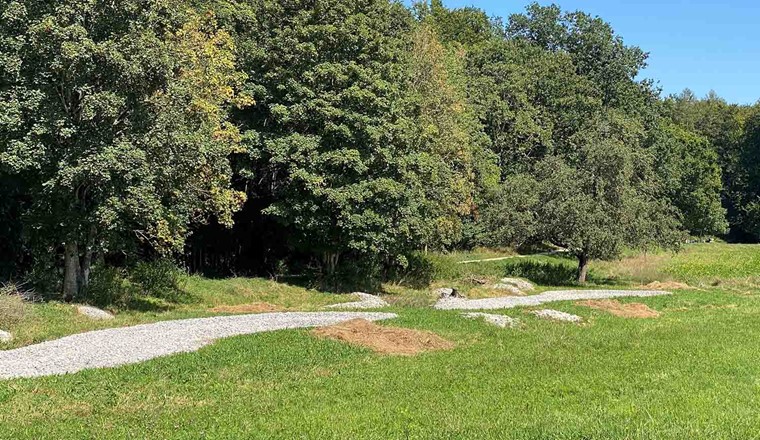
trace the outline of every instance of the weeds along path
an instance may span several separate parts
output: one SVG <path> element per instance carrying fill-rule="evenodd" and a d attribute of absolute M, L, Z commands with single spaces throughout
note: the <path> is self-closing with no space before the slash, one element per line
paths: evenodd
<path fill-rule="evenodd" d="M 136 363 L 172 354 L 195 351 L 221 338 L 276 330 L 317 327 L 336 324 L 358 318 L 374 321 L 395 318 L 397 314 L 389 313 L 338 312 L 292 312 L 229 316 L 167 321 L 121 328 L 114 328 L 83 333 L 12 350 L 0 351 L 0 379 L 25 378 L 72 373 L 91 368 L 103 368 Z"/>
<path fill-rule="evenodd" d="M 607 299 L 625 297 L 645 297 L 671 295 L 671 292 L 661 291 L 639 291 L 617 290 L 564 290 L 560 291 L 551 291 L 536 295 L 526 296 L 489 298 L 470 300 L 462 298 L 445 298 L 438 301 L 435 305 L 435 309 L 448 310 L 478 310 L 501 309 L 529 306 L 536 306 L 550 302 L 584 300 Z"/>

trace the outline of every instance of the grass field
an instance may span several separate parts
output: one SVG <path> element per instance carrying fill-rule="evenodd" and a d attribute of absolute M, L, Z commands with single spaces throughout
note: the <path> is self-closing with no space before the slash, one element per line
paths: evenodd
<path fill-rule="evenodd" d="M 587 322 L 580 325 L 541 321 L 521 309 L 499 312 L 524 320 L 522 329 L 500 329 L 426 307 L 434 301 L 430 291 L 396 283 L 383 286 L 399 318 L 382 325 L 430 330 L 456 343 L 456 349 L 406 357 L 384 356 L 338 342 L 313 338 L 307 330 L 284 331 L 227 339 L 194 353 L 158 359 L 141 364 L 58 377 L 0 382 L 0 439 L 161 438 L 301 438 L 334 439 L 473 438 L 513 439 L 668 438 L 752 439 L 760 437 L 760 282 L 760 246 L 717 244 L 691 245 L 678 255 L 660 253 L 593 265 L 591 279 L 596 285 L 637 286 L 656 281 L 680 281 L 693 287 L 670 296 L 638 300 L 663 313 L 659 319 L 624 319 L 569 303 L 556 303 L 549 307 L 583 316 Z M 347 298 L 267 280 L 206 280 L 191 277 L 186 286 L 191 295 L 186 301 L 145 311 L 121 311 L 114 322 L 96 324 L 74 315 L 69 307 L 58 304 L 33 305 L 25 318 L 13 328 L 20 340 L 7 348 L 98 327 L 213 314 L 209 307 L 262 301 L 292 309 L 313 310 Z M 475 296 L 486 295 L 478 283 L 508 275 L 529 276 L 541 283 L 540 291 L 560 285 L 576 288 L 569 280 L 575 264 L 571 259 L 546 256 L 462 265 L 457 261 L 494 257 L 498 252 L 434 256 L 434 286 L 453 285 Z"/>

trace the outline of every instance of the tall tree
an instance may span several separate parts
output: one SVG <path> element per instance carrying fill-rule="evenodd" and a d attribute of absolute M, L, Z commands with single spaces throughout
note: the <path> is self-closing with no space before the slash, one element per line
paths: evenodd
<path fill-rule="evenodd" d="M 722 183 L 718 155 L 707 138 L 676 125 L 664 118 L 658 127 L 650 132 L 648 142 L 655 158 L 655 167 L 658 180 L 663 184 L 665 194 L 673 205 L 679 210 L 679 217 L 685 229 L 695 236 L 721 235 L 727 232 L 726 211 L 721 204 Z"/>
<path fill-rule="evenodd" d="M 228 155 L 237 149 L 240 136 L 235 127 L 226 122 L 226 105 L 248 103 L 237 91 L 245 76 L 235 71 L 234 46 L 229 35 L 216 29 L 213 15 L 198 15 L 179 3 L 171 5 L 155 0 L 37 2 L 5 0 L 0 1 L 0 57 L 3 61 L 0 68 L 0 166 L 4 172 L 22 176 L 29 182 L 32 205 L 25 217 L 25 227 L 34 233 L 42 257 L 60 247 L 64 252 L 63 293 L 68 300 L 87 286 L 94 253 L 134 239 L 163 252 L 181 249 L 190 224 L 214 215 L 227 224 L 244 197 L 229 188 L 230 171 Z"/>
<path fill-rule="evenodd" d="M 276 219 L 290 231 L 287 238 L 297 249 L 320 257 L 325 270 L 332 273 L 343 256 L 353 255 L 381 261 L 403 260 L 403 253 L 419 246 L 425 225 L 423 213 L 427 205 L 416 160 L 419 152 L 409 143 L 405 95 L 407 77 L 406 53 L 410 49 L 408 35 L 413 25 L 412 15 L 402 5 L 384 0 L 355 1 L 327 0 L 286 2 L 267 0 L 251 3 L 256 23 L 245 30 L 236 25 L 241 46 L 255 48 L 247 54 L 243 65 L 251 80 L 249 87 L 254 91 L 257 105 L 238 115 L 248 131 L 250 161 L 240 172 L 249 178 L 251 196 L 272 201 L 263 213 Z"/>
<path fill-rule="evenodd" d="M 418 177 L 409 180 L 419 185 L 419 191 L 425 194 L 425 208 L 421 227 L 425 247 L 440 249 L 451 246 L 461 240 L 464 219 L 473 215 L 480 192 L 499 176 L 489 149 L 489 141 L 472 107 L 467 99 L 467 82 L 463 60 L 464 48 L 456 42 L 447 47 L 443 45 L 433 27 L 427 21 L 420 24 L 411 34 L 412 49 L 408 58 L 409 80 L 405 88 L 409 114 L 407 134 L 414 155 L 415 171 Z"/>
<path fill-rule="evenodd" d="M 649 151 L 637 147 L 644 139 L 641 125 L 617 112 L 608 112 L 588 122 L 586 126 L 573 137 L 572 141 L 576 148 L 572 153 L 547 157 L 536 165 L 534 172 L 513 176 L 505 182 L 504 194 L 500 199 L 501 205 L 489 208 L 505 213 L 494 212 L 487 216 L 494 230 L 509 225 L 503 238 L 512 243 L 514 236 L 549 242 L 567 249 L 578 259 L 577 281 L 582 283 L 586 282 L 590 259 L 610 259 L 619 257 L 626 248 L 639 249 L 656 246 L 677 247 L 682 237 L 679 223 L 666 198 L 661 197 L 661 189 L 654 173 L 653 163 L 654 159 Z M 513 192 L 514 187 L 522 188 L 520 192 Z"/>

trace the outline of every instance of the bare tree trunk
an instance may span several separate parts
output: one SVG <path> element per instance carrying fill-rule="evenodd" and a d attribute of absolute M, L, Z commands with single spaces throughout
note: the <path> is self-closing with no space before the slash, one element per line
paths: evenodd
<path fill-rule="evenodd" d="M 333 275 L 336 271 L 339 260 L 340 254 L 337 252 L 325 252 L 323 255 L 323 264 L 327 275 Z"/>
<path fill-rule="evenodd" d="M 92 261 L 94 255 L 95 241 L 95 237 L 96 231 L 95 227 L 91 227 L 87 240 L 86 247 L 80 261 L 80 273 L 78 279 L 78 291 L 81 292 L 85 291 L 89 285 Z"/>
<path fill-rule="evenodd" d="M 587 255 L 585 253 L 578 256 L 579 264 L 577 281 L 582 284 L 586 284 L 589 267 L 589 263 L 590 261 Z"/>
<path fill-rule="evenodd" d="M 72 301 L 79 291 L 80 275 L 80 265 L 78 245 L 76 241 L 66 241 L 64 248 L 64 272 L 63 295 L 64 301 L 68 302 Z"/>

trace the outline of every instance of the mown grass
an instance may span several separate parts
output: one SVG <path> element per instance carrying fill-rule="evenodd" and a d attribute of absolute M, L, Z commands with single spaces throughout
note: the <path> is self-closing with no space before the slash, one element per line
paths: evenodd
<path fill-rule="evenodd" d="M 5 382 L 0 389 L 0 437 L 11 438 L 370 438 L 374 439 L 401 438 L 755 438 L 760 426 L 756 411 L 760 394 L 760 353 L 752 342 L 760 338 L 760 308 L 756 298 L 714 290 L 645 300 L 664 315 L 658 320 L 626 320 L 569 304 L 556 305 L 558 309 L 580 314 L 590 322 L 582 326 L 539 321 L 518 310 L 508 312 L 527 321 L 523 330 L 502 330 L 459 318 L 455 312 L 438 312 L 421 309 L 396 309 L 401 318 L 388 324 L 431 330 L 458 343 L 457 349 L 411 357 L 382 356 L 339 343 L 313 338 L 305 331 L 288 331 L 227 339 L 201 351 L 119 368 L 84 372 L 69 376 Z"/>
<path fill-rule="evenodd" d="M 693 245 L 676 255 L 663 253 L 592 265 L 592 282 L 597 285 L 632 286 L 657 281 L 682 281 L 696 287 L 669 297 L 624 300 L 642 302 L 663 313 L 659 319 L 625 319 L 569 303 L 556 303 L 550 307 L 583 316 L 584 325 L 540 321 L 522 309 L 499 312 L 523 319 L 525 326 L 516 330 L 497 329 L 482 322 L 462 319 L 457 312 L 434 311 L 427 307 L 434 299 L 430 290 L 399 282 L 383 286 L 400 318 L 383 324 L 434 331 L 458 344 L 454 350 L 409 357 L 382 356 L 342 343 L 313 338 L 307 331 L 284 331 L 226 339 L 200 351 L 113 369 L 88 371 L 66 376 L 0 382 L 0 439 L 75 438 L 266 438 L 367 439 L 438 438 L 485 439 L 694 438 L 737 439 L 756 438 L 760 428 L 760 349 L 760 290 L 752 279 L 760 268 L 760 246 Z M 210 306 L 261 301 L 310 311 L 344 298 L 268 280 L 208 280 L 192 278 L 186 282 L 189 300 L 160 311 L 122 311 L 114 323 L 93 323 L 73 314 L 70 307 L 55 303 L 32 306 L 36 329 L 24 342 L 98 327 L 209 314 Z M 544 280 L 541 290 L 557 285 L 576 287 L 563 274 L 575 267 L 572 259 L 545 256 L 468 265 L 457 264 L 461 256 L 436 256 L 433 263 L 437 285 L 454 285 L 473 291 L 481 288 L 476 280 L 529 273 Z"/>
<path fill-rule="evenodd" d="M 287 310 L 311 311 L 321 309 L 326 305 L 352 300 L 347 296 L 333 295 L 301 287 L 289 285 L 266 279 L 236 278 L 224 280 L 211 280 L 193 276 L 184 281 L 182 287 L 184 293 L 179 302 L 170 302 L 162 299 L 147 297 L 139 299 L 140 308 L 110 309 L 115 315 L 115 319 L 108 321 L 95 321 L 78 314 L 74 306 L 54 301 L 36 304 L 27 304 L 23 317 L 10 323 L 2 329 L 11 332 L 15 339 L 9 343 L 0 343 L 0 349 L 13 348 L 85 331 L 155 322 L 161 320 L 193 318 L 220 315 L 209 309 L 221 305 L 235 305 L 265 302 Z"/>

